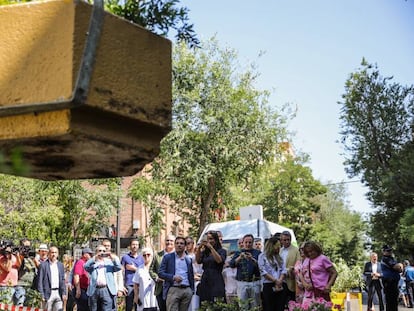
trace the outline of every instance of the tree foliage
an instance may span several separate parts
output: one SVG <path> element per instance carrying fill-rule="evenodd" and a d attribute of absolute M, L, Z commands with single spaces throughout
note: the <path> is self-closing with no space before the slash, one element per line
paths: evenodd
<path fill-rule="evenodd" d="M 74 244 L 82 244 L 86 242 L 94 235 L 99 234 L 103 226 L 107 226 L 109 218 L 118 205 L 119 193 L 119 180 L 113 179 L 85 182 L 77 181 L 46 182 L 38 180 L 4 175 L 0 175 L 0 221 L 3 225 L 0 229 L 0 238 L 16 241 L 24 237 L 42 242 L 52 243 L 57 246 L 68 249 Z"/>
<path fill-rule="evenodd" d="M 241 73 L 235 51 L 230 49 L 220 49 L 215 39 L 203 44 L 203 49 L 191 50 L 183 44 L 177 46 L 174 52 L 173 67 L 173 129 L 161 144 L 161 152 L 157 161 L 153 163 L 153 179 L 164 183 L 164 190 L 196 228 L 201 231 L 206 223 L 211 221 L 212 211 L 216 209 L 225 208 L 223 203 L 231 199 L 230 186 L 236 181 L 247 180 L 258 166 L 266 162 L 278 152 L 278 145 L 285 136 L 285 115 L 271 109 L 267 103 L 268 92 L 257 90 L 254 86 L 257 75 L 251 68 Z"/>
<path fill-rule="evenodd" d="M 144 27 L 153 32 L 163 36 L 167 36 L 171 29 L 175 32 L 175 37 L 178 42 L 185 42 L 189 44 L 189 46 L 199 46 L 199 41 L 192 26 L 194 25 L 189 22 L 188 12 L 188 8 L 184 7 L 179 7 L 179 0 L 127 0 L 123 1 L 117 0 L 107 0 L 106 6 L 108 10 L 115 14 Z"/>
<path fill-rule="evenodd" d="M 275 159 L 267 164 L 262 166 L 254 178 L 250 178 L 246 186 L 242 187 L 238 185 L 233 188 L 235 200 L 235 207 L 254 205 L 263 205 L 264 215 L 267 220 L 275 222 L 293 229 L 298 240 L 302 241 L 309 236 L 313 215 L 320 209 L 319 202 L 315 200 L 316 196 L 326 193 L 327 189 L 317 180 L 313 178 L 311 169 L 305 165 L 307 158 L 306 156 L 298 156 L 292 157 L 286 155 Z"/>
<path fill-rule="evenodd" d="M 346 200 L 346 190 L 344 184 L 337 184 L 333 185 L 327 185 L 328 189 L 327 193 L 321 195 L 316 198 L 320 207 L 319 211 L 314 214 L 313 223 L 309 236 L 306 238 L 322 242 L 324 251 L 335 263 L 341 259 L 345 261 L 348 266 L 353 266 L 362 262 L 364 253 L 364 235 L 366 226 L 359 213 L 350 210 Z"/>
<path fill-rule="evenodd" d="M 395 245 L 405 245 L 404 241 L 407 237 L 401 232 L 401 218 L 407 210 L 412 208 L 413 198 L 412 186 L 414 182 L 413 175 L 411 171 L 414 159 L 412 151 L 414 90 L 414 86 L 403 86 L 392 81 L 393 77 L 382 77 L 376 65 L 372 65 L 363 60 L 360 69 L 351 74 L 345 85 L 345 92 L 341 103 L 342 140 L 345 150 L 347 172 L 350 177 L 361 176 L 362 180 L 369 189 L 368 197 L 377 209 L 371 220 L 373 225 L 371 233 L 377 243 L 389 243 Z M 402 247 L 399 251 L 404 251 Z"/>

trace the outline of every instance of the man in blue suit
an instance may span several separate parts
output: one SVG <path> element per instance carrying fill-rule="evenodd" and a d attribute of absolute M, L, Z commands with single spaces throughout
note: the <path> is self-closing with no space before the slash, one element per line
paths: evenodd
<path fill-rule="evenodd" d="M 84 268 L 90 275 L 90 280 L 87 292 L 89 303 L 89 307 L 91 311 L 111 311 L 115 309 L 117 289 L 114 277 L 114 272 L 120 271 L 122 267 L 117 256 L 109 252 L 107 252 L 105 246 L 99 245 L 96 249 L 95 256 L 90 259 L 85 263 Z"/>
<path fill-rule="evenodd" d="M 373 311 L 373 298 L 376 291 L 379 302 L 380 311 L 384 311 L 384 305 L 382 295 L 382 286 L 381 282 L 382 274 L 381 264 L 378 261 L 378 256 L 376 252 L 372 252 L 370 257 L 370 261 L 365 263 L 364 272 L 363 271 L 366 281 L 366 289 L 368 293 L 368 307 L 367 311 Z"/>
<path fill-rule="evenodd" d="M 65 283 L 65 274 L 64 267 L 62 263 L 58 261 L 58 255 L 59 255 L 57 247 L 50 247 L 48 255 L 48 259 L 41 264 L 39 268 L 38 279 L 38 290 L 42 296 L 43 308 L 49 311 L 59 311 L 63 310 L 63 301 L 67 300 L 67 295 Z"/>
<path fill-rule="evenodd" d="M 191 258 L 185 254 L 186 245 L 186 241 L 184 237 L 177 237 L 175 240 L 175 252 L 164 255 L 159 270 L 159 277 L 164 280 L 163 289 L 163 299 L 166 299 L 167 311 L 187 311 L 191 301 L 194 291 L 194 276 Z"/>

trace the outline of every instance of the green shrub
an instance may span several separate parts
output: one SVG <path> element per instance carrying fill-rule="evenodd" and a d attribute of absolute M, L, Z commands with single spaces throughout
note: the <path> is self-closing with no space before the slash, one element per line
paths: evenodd
<path fill-rule="evenodd" d="M 362 275 L 363 275 L 362 267 L 358 266 L 354 266 L 352 269 L 341 259 L 338 264 L 335 265 L 336 269 L 338 273 L 338 276 L 333 287 L 332 286 L 332 291 L 337 292 L 346 292 L 350 291 L 354 289 L 361 290 L 365 287 L 364 282 Z"/>

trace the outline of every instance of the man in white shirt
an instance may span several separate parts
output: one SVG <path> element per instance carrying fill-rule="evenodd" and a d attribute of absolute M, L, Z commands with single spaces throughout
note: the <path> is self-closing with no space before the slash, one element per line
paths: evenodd
<path fill-rule="evenodd" d="M 301 258 L 300 253 L 298 247 L 291 244 L 291 233 L 288 231 L 283 231 L 280 236 L 280 240 L 282 247 L 280 251 L 280 254 L 286 267 L 287 273 L 285 281 L 283 285 L 284 289 L 286 292 L 286 301 L 285 303 L 287 307 L 289 301 L 295 301 L 296 297 L 295 291 L 296 289 L 296 282 L 294 272 L 294 267 L 297 261 Z"/>
<path fill-rule="evenodd" d="M 64 267 L 62 263 L 58 261 L 58 257 L 59 253 L 57 247 L 50 247 L 48 255 L 48 259 L 41 264 L 39 270 L 38 289 L 42 297 L 44 305 L 43 309 L 45 309 L 48 311 L 59 311 L 63 310 L 63 301 L 67 300 L 67 295 L 65 281 L 65 276 Z"/>
<path fill-rule="evenodd" d="M 381 265 L 378 261 L 378 256 L 376 252 L 372 252 L 370 256 L 370 261 L 365 263 L 364 270 L 364 274 L 366 281 L 366 286 L 368 293 L 368 304 L 367 302 L 368 311 L 373 311 L 373 299 L 376 291 L 379 302 L 380 311 L 384 311 L 384 305 L 382 297 L 382 285 L 380 280 L 382 277 L 382 272 Z"/>

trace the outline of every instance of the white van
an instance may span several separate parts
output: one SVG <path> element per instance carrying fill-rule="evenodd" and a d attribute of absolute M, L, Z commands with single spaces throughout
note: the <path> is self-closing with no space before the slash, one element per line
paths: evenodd
<path fill-rule="evenodd" d="M 256 238 L 260 238 L 262 241 L 262 245 L 264 245 L 265 241 L 273 235 L 277 233 L 281 233 L 284 231 L 290 231 L 292 238 L 292 244 L 297 246 L 297 241 L 293 230 L 269 221 L 261 219 L 252 219 L 248 220 L 238 220 L 216 223 L 209 223 L 204 229 L 198 241 L 200 244 L 204 235 L 209 231 L 221 231 L 223 235 L 223 248 L 227 249 L 228 253 L 238 250 L 238 239 L 247 234 L 252 234 Z"/>

